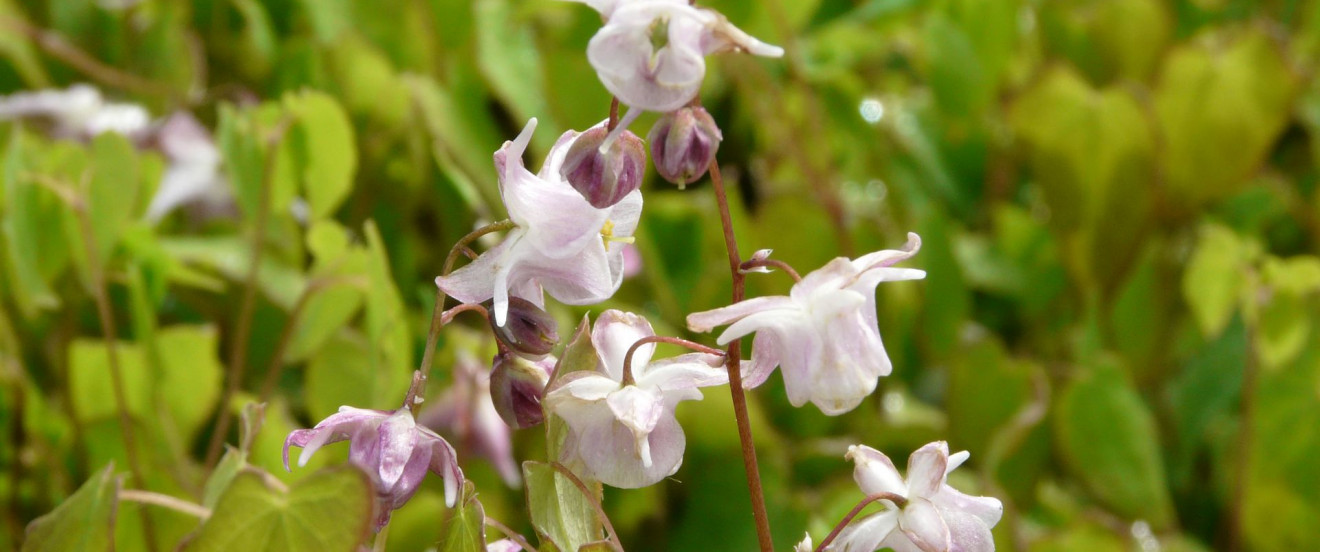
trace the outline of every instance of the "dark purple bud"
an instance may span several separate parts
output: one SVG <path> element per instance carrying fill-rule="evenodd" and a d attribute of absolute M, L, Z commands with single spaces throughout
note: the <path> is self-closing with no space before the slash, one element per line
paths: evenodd
<path fill-rule="evenodd" d="M 540 360 L 532 360 L 508 352 L 495 356 L 490 382 L 491 399 L 501 418 L 512 428 L 520 429 L 542 424 L 544 414 L 541 405 L 541 401 L 557 360 L 553 357 L 547 357 Z"/>
<path fill-rule="evenodd" d="M 603 153 L 600 149 L 610 131 L 603 126 L 597 126 L 582 133 L 571 145 L 560 168 L 560 174 L 595 208 L 602 209 L 612 206 L 639 187 L 645 171 L 646 155 L 642 141 L 630 131 L 623 131 Z"/>
<path fill-rule="evenodd" d="M 680 189 L 703 176 L 716 155 L 723 135 L 709 114 L 701 107 L 685 107 L 664 115 L 657 121 L 648 134 L 652 159 L 659 174 L 665 179 L 678 185 Z"/>
<path fill-rule="evenodd" d="M 538 357 L 549 354 L 558 342 L 557 323 L 551 315 L 526 299 L 510 296 L 509 301 L 507 318 L 503 326 L 497 326 L 492 317 L 490 325 L 495 337 L 504 345 L 515 352 Z M 492 301 L 483 302 L 489 312 L 492 307 Z"/>

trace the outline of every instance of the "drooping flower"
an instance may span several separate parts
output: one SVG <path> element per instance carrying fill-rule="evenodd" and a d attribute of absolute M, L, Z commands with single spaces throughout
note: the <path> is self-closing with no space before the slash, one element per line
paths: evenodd
<path fill-rule="evenodd" d="M 419 416 L 419 422 L 459 445 L 465 454 L 464 461 L 468 461 L 468 454 L 483 458 L 491 463 L 509 487 L 517 487 L 521 482 L 521 471 L 514 457 L 510 429 L 502 420 L 491 398 L 491 372 L 467 351 L 459 349 L 453 368 L 453 384 L 434 400 L 435 406 L 425 410 Z"/>
<path fill-rule="evenodd" d="M 970 456 L 965 450 L 950 456 L 947 443 L 941 441 L 925 445 L 909 457 L 906 478 L 902 477 L 888 457 L 875 449 L 859 445 L 850 446 L 846 458 L 855 462 L 854 478 L 861 490 L 869 496 L 887 492 L 902 498 L 901 504 L 889 499 L 878 500 L 886 509 L 851 523 L 841 531 L 828 550 L 868 552 L 887 547 L 899 552 L 931 552 L 942 551 L 987 552 L 995 550 L 990 530 L 1002 516 L 1002 504 L 997 498 L 966 495 L 947 484 L 947 476 Z"/>
<path fill-rule="evenodd" d="M 644 144 L 634 133 L 623 129 L 607 147 L 605 142 L 610 133 L 606 126 L 597 126 L 582 133 L 574 142 L 566 154 L 560 169 L 561 176 L 583 196 L 593 207 L 604 209 L 614 205 L 640 186 L 645 173 L 646 155 Z"/>
<path fill-rule="evenodd" d="M 233 201 L 233 194 L 221 172 L 222 160 L 221 155 L 210 134 L 190 113 L 180 111 L 170 116 L 156 129 L 152 140 L 165 156 L 168 163 L 162 176 L 160 184 L 147 209 L 146 218 L 150 221 L 157 221 L 176 208 L 196 201 L 210 206 L 227 205 Z"/>
<path fill-rule="evenodd" d="M 502 345 L 517 353 L 531 357 L 543 357 L 551 352 L 559 340 L 556 321 L 550 314 L 540 307 L 523 298 L 514 296 L 509 298 L 508 317 L 504 325 L 497 325 L 490 319 L 490 326 L 493 334 Z M 489 310 L 492 306 L 488 301 L 484 306 Z"/>
<path fill-rule="evenodd" d="M 693 7 L 685 0 L 578 0 L 599 11 L 607 21 L 590 41 L 587 52 L 588 58 L 605 87 L 624 104 L 636 109 L 661 112 L 672 111 L 688 103 L 698 92 L 705 74 L 705 55 L 727 51 L 745 51 L 759 56 L 778 57 L 784 55 L 781 48 L 763 43 L 734 26 L 721 14 L 711 9 Z"/>
<path fill-rule="evenodd" d="M 580 133 L 568 130 L 553 146 L 540 172 L 534 175 L 523 166 L 522 157 L 536 126 L 536 119 L 531 119 L 516 140 L 506 143 L 494 155 L 502 196 L 510 218 L 516 225 L 499 245 L 483 253 L 472 262 L 449 275 L 437 278 L 436 283 L 444 292 L 466 303 L 479 303 L 493 298 L 493 313 L 496 324 L 502 326 L 507 318 L 510 295 L 523 298 L 540 307 L 544 307 L 543 290 L 563 303 L 577 305 L 593 304 L 609 298 L 620 286 L 623 275 L 623 243 L 630 242 L 641 212 L 642 200 L 640 191 L 634 190 L 617 203 L 605 209 L 597 209 L 562 178 L 559 169 L 567 152 Z"/>
<path fill-rule="evenodd" d="M 681 464 L 686 438 L 674 415 L 675 406 L 680 401 L 701 399 L 699 388 L 727 383 L 727 373 L 721 368 L 723 357 L 694 352 L 658 361 L 651 360 L 655 347 L 653 343 L 639 346 L 632 359 L 633 383 L 625 383 L 624 359 L 629 348 L 640 339 L 654 335 L 651 325 L 639 315 L 608 309 L 600 315 L 592 332 L 592 343 L 600 357 L 596 371 L 571 372 L 553 384 L 544 401 L 547 410 L 563 418 L 570 429 L 561 460 L 602 483 L 621 488 L 639 488 L 653 484 L 676 472 Z"/>
<path fill-rule="evenodd" d="M 291 445 L 301 447 L 298 465 L 304 467 L 312 455 L 324 445 L 345 440 L 350 440 L 349 461 L 367 472 L 373 481 L 376 495 L 376 530 L 383 528 L 389 521 L 392 511 L 406 503 L 417 490 L 428 469 L 443 478 L 446 504 L 451 507 L 456 503 L 458 490 L 464 478 L 452 446 L 433 431 L 417 424 L 406 404 L 395 412 L 341 406 L 338 412 L 324 419 L 313 428 L 292 431 L 287 437 L 283 449 L 284 466 L 289 469 L 288 450 Z"/>
<path fill-rule="evenodd" d="M 912 257 L 920 248 L 920 238 L 911 232 L 903 249 L 874 252 L 852 260 L 841 257 L 810 273 L 792 287 L 789 296 L 757 297 L 715 310 L 690 314 L 686 321 L 692 331 L 706 332 L 720 325 L 730 325 L 717 339 L 721 345 L 755 332 L 752 357 L 744 376 L 744 387 L 751 388 L 762 384 L 777 365 L 781 367 L 787 394 L 791 404 L 800 406 L 810 401 L 827 415 L 838 415 L 853 409 L 876 388 L 878 378 L 890 374 L 892 367 L 879 334 L 874 288 L 881 282 L 920 279 L 926 275 L 922 270 L 891 267 L 896 263 Z"/>
<path fill-rule="evenodd" d="M 717 153 L 723 135 L 705 108 L 698 106 L 682 108 L 662 116 L 654 125 L 648 135 L 653 162 L 659 174 L 667 180 L 678 185 L 680 189 L 704 175 Z"/>

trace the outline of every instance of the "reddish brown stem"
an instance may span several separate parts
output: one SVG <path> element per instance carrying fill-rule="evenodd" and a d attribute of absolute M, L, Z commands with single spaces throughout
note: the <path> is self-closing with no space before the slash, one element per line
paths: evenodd
<path fill-rule="evenodd" d="M 474 303 L 465 303 L 443 312 L 441 320 L 441 324 L 448 324 L 459 314 L 463 312 L 473 311 L 477 312 L 484 318 L 489 319 L 489 314 L 487 310 L 483 305 Z"/>
<path fill-rule="evenodd" d="M 784 261 L 773 259 L 763 259 L 761 260 L 749 260 L 740 264 L 740 270 L 747 271 L 754 268 L 763 267 L 780 269 L 787 274 L 796 282 L 801 282 L 802 279 L 798 272 Z"/>
<path fill-rule="evenodd" d="M 662 336 L 646 336 L 633 343 L 627 351 L 623 363 L 624 370 L 621 384 L 626 385 L 631 385 L 635 383 L 632 367 L 632 361 L 635 351 L 643 345 L 650 343 L 665 343 L 682 346 L 695 351 L 713 355 L 724 356 L 726 351 L 716 349 L 694 342 L 676 337 Z"/>
<path fill-rule="evenodd" d="M 904 507 L 907 503 L 906 498 L 895 494 L 886 492 L 869 495 L 861 501 L 843 518 L 816 548 L 814 552 L 823 552 L 827 547 L 850 522 L 866 507 L 872 503 L 879 500 L 889 500 L 893 502 L 900 508 Z"/>
<path fill-rule="evenodd" d="M 729 386 L 735 413 L 755 524 L 762 552 L 773 552 L 773 543 L 766 510 L 763 491 L 740 372 L 741 346 L 740 340 L 735 340 L 728 344 L 726 364 L 729 376 Z M 727 197 L 717 160 L 712 158 L 709 170 L 719 209 L 732 279 L 732 303 L 742 302 L 745 293 L 744 276 L 739 269 L 741 261 L 735 236 Z"/>
<path fill-rule="evenodd" d="M 617 97 L 612 97 L 607 126 L 607 131 L 612 131 L 617 127 L 619 120 L 619 102 Z"/>

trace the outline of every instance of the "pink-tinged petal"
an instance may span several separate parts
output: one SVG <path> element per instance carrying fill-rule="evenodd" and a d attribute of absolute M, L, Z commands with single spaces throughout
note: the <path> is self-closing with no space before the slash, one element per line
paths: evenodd
<path fill-rule="evenodd" d="M 634 375 L 639 386 L 667 391 L 698 388 L 725 384 L 728 380 L 727 370 L 723 368 L 724 356 L 701 353 L 691 353 L 649 363 L 640 373 L 635 370 Z"/>
<path fill-rule="evenodd" d="M 854 310 L 837 312 L 823 322 L 824 347 L 811 375 L 811 399 L 826 415 L 837 415 L 852 410 L 875 389 L 879 377 L 890 373 L 891 365 L 879 336 L 865 321 L 862 315 Z"/>
<path fill-rule="evenodd" d="M 908 489 L 897 469 L 887 455 L 868 446 L 860 445 L 851 445 L 845 457 L 855 463 L 854 478 L 860 489 L 869 496 L 881 493 L 890 493 L 904 497 L 908 496 Z"/>
<path fill-rule="evenodd" d="M 817 328 L 803 324 L 796 329 L 791 327 L 784 330 L 772 331 L 766 339 L 776 339 L 776 346 L 780 352 L 780 372 L 785 384 L 786 395 L 793 406 L 799 407 L 811 400 L 815 392 L 816 363 L 820 361 L 826 341 Z"/>
<path fill-rule="evenodd" d="M 794 305 L 789 308 L 768 309 L 753 313 L 730 324 L 717 339 L 718 345 L 726 345 L 734 340 L 755 332 L 771 331 L 785 340 L 792 341 L 795 335 L 803 332 L 812 331 L 808 325 L 810 321 L 801 307 Z"/>
<path fill-rule="evenodd" d="M 419 446 L 430 448 L 430 457 L 428 467 L 430 471 L 442 477 L 443 482 L 446 505 L 451 508 L 455 505 L 459 488 L 464 480 L 464 476 L 457 460 L 457 456 L 452 446 L 442 438 L 434 433 L 424 428 L 419 429 L 421 436 Z"/>
<path fill-rule="evenodd" d="M 397 483 L 412 455 L 417 443 L 417 435 L 415 419 L 409 410 L 404 408 L 381 423 L 377 431 L 378 447 L 380 454 L 378 472 L 381 484 L 386 488 L 392 488 Z"/>
<path fill-rule="evenodd" d="M 910 497 L 933 497 L 941 488 L 945 480 L 947 463 L 949 458 L 947 443 L 942 440 L 925 445 L 910 455 L 908 462 L 907 476 L 906 480 Z"/>
<path fill-rule="evenodd" d="M 556 382 L 554 389 L 549 389 L 544 397 L 543 402 L 546 408 L 554 411 L 560 403 L 568 401 L 596 401 L 603 400 L 611 393 L 620 389 L 620 382 L 598 372 L 580 371 L 567 374 Z"/>
<path fill-rule="evenodd" d="M 595 478 L 605 484 L 620 488 L 639 488 L 651 485 L 676 472 L 682 463 L 685 439 L 682 429 L 672 415 L 662 416 L 646 439 L 651 462 L 648 466 L 643 464 L 631 431 L 617 422 L 603 427 L 604 432 L 579 434 L 579 447 L 584 463 Z"/>
<path fill-rule="evenodd" d="M 926 552 L 946 552 L 950 550 L 951 544 L 950 532 L 938 510 L 932 503 L 924 498 L 912 497 L 902 511 L 899 517 L 899 529 L 922 550 Z"/>
<path fill-rule="evenodd" d="M 610 208 L 608 218 L 614 223 L 613 234 L 620 237 L 633 236 L 638 226 L 644 201 L 640 190 L 634 190 L 623 197 L 620 201 Z"/>
<path fill-rule="evenodd" d="M 940 491 L 931 498 L 932 502 L 943 510 L 962 512 L 977 518 L 988 527 L 992 527 L 998 523 L 1003 513 L 1003 505 L 997 498 L 973 496 L 965 494 L 948 485 L 943 485 Z"/>
<path fill-rule="evenodd" d="M 704 333 L 710 331 L 716 327 L 726 325 L 756 313 L 773 310 L 788 309 L 798 309 L 797 304 L 787 297 L 781 296 L 768 296 L 751 298 L 728 306 L 712 310 L 689 314 L 686 319 L 688 327 L 691 331 Z"/>
<path fill-rule="evenodd" d="M 633 433 L 637 454 L 644 468 L 649 468 L 652 463 L 649 447 L 648 435 L 655 427 L 664 411 L 663 395 L 656 390 L 645 390 L 633 385 L 629 385 L 608 396 L 606 402 L 615 419 Z"/>
<path fill-rule="evenodd" d="M 810 304 L 813 296 L 819 291 L 833 291 L 841 289 L 857 277 L 858 272 L 845 257 L 839 257 L 832 260 L 824 266 L 805 275 L 801 281 L 795 284 L 790 291 L 790 297 L 801 304 Z"/>
<path fill-rule="evenodd" d="M 526 230 L 518 228 L 511 231 L 500 244 L 484 252 L 476 259 L 446 276 L 437 277 L 435 281 L 440 290 L 464 303 L 481 303 L 494 297 L 494 283 L 496 273 L 507 264 L 504 258 L 521 239 Z M 529 300 L 534 300 L 528 297 L 522 297 Z"/>
<path fill-rule="evenodd" d="M 588 46 L 588 58 L 604 85 L 626 105 L 664 113 L 679 108 L 697 94 L 705 71 L 705 64 L 700 48 L 701 30 L 710 15 L 682 3 L 636 2 L 619 6 L 612 14 L 606 25 L 593 37 Z M 652 23 L 662 19 L 668 21 L 668 43 L 657 52 L 651 42 Z"/>
<path fill-rule="evenodd" d="M 950 534 L 950 552 L 993 552 L 995 548 L 993 537 L 989 526 L 975 516 L 952 510 L 940 509 L 941 514 Z"/>
<path fill-rule="evenodd" d="M 773 332 L 764 332 L 756 335 L 753 341 L 751 360 L 741 362 L 742 374 L 742 385 L 744 389 L 751 389 L 759 386 L 764 383 L 781 362 L 782 354 L 779 350 L 777 338 Z"/>
<path fill-rule="evenodd" d="M 883 541 L 895 531 L 898 525 L 898 510 L 888 509 L 862 518 L 851 523 L 841 531 L 828 549 L 832 551 L 847 552 L 871 552 L 878 549 Z"/>
<path fill-rule="evenodd" d="M 512 540 L 507 538 L 486 544 L 486 552 L 522 552 L 523 548 L 518 544 Z"/>
<path fill-rule="evenodd" d="M 894 530 L 879 544 L 880 548 L 886 548 L 891 549 L 895 552 L 925 552 L 905 534 L 900 530 Z"/>
<path fill-rule="evenodd" d="M 901 249 L 895 250 L 884 250 L 863 255 L 852 261 L 853 266 L 860 272 L 864 272 L 877 268 L 888 267 L 911 258 L 919 252 L 921 245 L 921 239 L 916 233 L 908 232 L 907 241 Z"/>
<path fill-rule="evenodd" d="M 612 266 L 599 234 L 594 239 L 573 257 L 566 259 L 553 259 L 533 254 L 521 259 L 520 264 L 510 278 L 510 288 L 518 288 L 521 281 L 534 281 L 553 297 L 563 303 L 573 305 L 595 304 L 611 297 L 617 290 L 622 280 L 621 265 Z"/>
<path fill-rule="evenodd" d="M 506 196 L 519 193 L 518 187 L 537 181 L 535 176 L 526 169 L 522 158 L 537 125 L 537 118 L 531 118 L 517 137 L 512 141 L 507 141 L 493 155 L 495 168 L 499 179 L 501 195 L 508 206 L 508 200 Z M 521 226 L 525 221 L 523 212 L 509 209 L 510 218 Z"/>
<path fill-rule="evenodd" d="M 288 447 L 292 445 L 304 448 L 299 458 L 299 466 L 305 466 L 312 455 L 323 445 L 350 439 L 357 431 L 372 431 L 390 412 L 355 408 L 344 406 L 336 413 L 323 420 L 310 430 L 294 430 L 286 439 L 283 451 L 283 456 L 286 469 L 288 469 Z"/>
<path fill-rule="evenodd" d="M 622 381 L 624 370 L 624 362 L 627 351 L 639 340 L 656 335 L 651 325 L 643 316 L 612 309 L 602 312 L 598 317 L 592 330 L 592 343 L 600 359 L 599 369 L 617 381 Z M 634 377 L 638 376 L 649 362 L 655 350 L 655 344 L 649 343 L 637 348 L 631 360 Z"/>
<path fill-rule="evenodd" d="M 390 509 L 397 509 L 407 502 L 417 491 L 422 481 L 426 476 L 432 453 L 430 447 L 416 447 L 410 456 L 394 486 L 380 494 L 383 502 L 389 505 Z"/>

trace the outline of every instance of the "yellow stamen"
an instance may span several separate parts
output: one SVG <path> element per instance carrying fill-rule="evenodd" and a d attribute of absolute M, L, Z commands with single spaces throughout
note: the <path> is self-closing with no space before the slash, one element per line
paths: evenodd
<path fill-rule="evenodd" d="M 631 236 L 621 237 L 617 237 L 613 235 L 614 227 L 614 222 L 611 220 L 607 220 L 603 225 L 600 231 L 603 239 L 605 250 L 609 252 L 609 246 L 611 242 L 626 243 L 630 244 L 635 242 L 635 238 Z"/>

